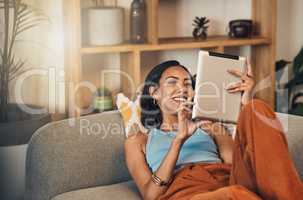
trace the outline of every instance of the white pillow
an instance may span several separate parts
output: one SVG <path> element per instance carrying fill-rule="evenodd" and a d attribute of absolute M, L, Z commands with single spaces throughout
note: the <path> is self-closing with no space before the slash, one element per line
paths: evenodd
<path fill-rule="evenodd" d="M 143 126 L 140 119 L 141 117 L 141 109 L 139 99 L 140 101 L 140 97 L 139 94 L 134 102 L 132 101 L 122 93 L 118 93 L 116 100 L 116 105 L 122 116 L 124 124 L 126 137 L 128 137 L 139 132 L 147 133 L 148 130 Z"/>

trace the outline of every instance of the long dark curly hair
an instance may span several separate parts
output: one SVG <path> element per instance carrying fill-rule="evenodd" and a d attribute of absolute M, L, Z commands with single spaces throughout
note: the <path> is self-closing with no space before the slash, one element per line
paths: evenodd
<path fill-rule="evenodd" d="M 141 111 L 141 122 L 145 128 L 149 129 L 154 128 L 158 128 L 159 130 L 161 123 L 162 125 L 162 116 L 160 108 L 155 102 L 154 98 L 150 95 L 149 90 L 150 87 L 159 87 L 159 82 L 162 75 L 165 70 L 171 67 L 178 66 L 186 70 L 190 76 L 192 81 L 192 86 L 194 90 L 195 85 L 195 81 L 188 69 L 175 60 L 171 60 L 159 64 L 152 69 L 147 76 L 144 82 L 144 85 L 142 91 L 140 101 Z"/>

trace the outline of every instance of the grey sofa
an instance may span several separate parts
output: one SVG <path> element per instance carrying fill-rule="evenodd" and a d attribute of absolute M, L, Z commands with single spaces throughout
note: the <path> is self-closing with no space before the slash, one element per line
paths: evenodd
<path fill-rule="evenodd" d="M 136 200 L 141 198 L 136 187 L 129 174 L 125 163 L 123 150 L 125 137 L 121 117 L 118 111 L 110 111 L 99 114 L 86 116 L 76 120 L 65 120 L 48 124 L 36 131 L 29 144 L 26 163 L 26 187 L 25 200 L 112 200 L 119 199 Z M 303 153 L 303 117 L 283 114 L 278 114 L 287 132 L 287 136 L 290 148 L 297 167 L 303 178 L 303 162 L 302 157 Z"/>

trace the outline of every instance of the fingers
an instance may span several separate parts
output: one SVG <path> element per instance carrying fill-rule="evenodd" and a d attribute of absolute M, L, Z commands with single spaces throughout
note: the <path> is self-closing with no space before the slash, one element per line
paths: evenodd
<path fill-rule="evenodd" d="M 238 83 L 234 83 L 230 85 L 226 88 L 227 91 L 231 93 L 235 92 L 244 91 L 250 90 L 250 85 L 244 82 L 245 83 L 241 82 L 236 82 Z"/>
<path fill-rule="evenodd" d="M 200 121 L 197 128 L 201 128 L 202 129 L 210 135 L 213 136 L 214 130 L 214 126 L 215 122 L 207 120 L 203 120 L 201 121 Z"/>
<path fill-rule="evenodd" d="M 181 103 L 178 109 L 178 111 L 186 111 L 191 113 L 192 112 L 192 108 L 194 104 L 194 102 L 190 101 L 185 101 Z"/>
<path fill-rule="evenodd" d="M 191 101 L 185 101 L 181 103 L 180 106 L 183 106 L 192 107 L 195 103 Z"/>
<path fill-rule="evenodd" d="M 227 72 L 235 76 L 241 78 L 239 79 L 246 81 L 244 80 L 249 80 L 249 77 L 244 73 L 242 73 L 240 69 L 234 68 L 232 69 L 228 69 Z"/>
<path fill-rule="evenodd" d="M 181 111 L 186 111 L 190 113 L 192 112 L 192 109 L 190 107 L 183 105 L 185 106 L 180 106 L 178 110 Z"/>
<path fill-rule="evenodd" d="M 226 87 L 227 90 L 232 89 L 239 87 L 243 84 L 244 84 L 246 83 L 238 82 L 237 83 L 233 83 Z"/>
<path fill-rule="evenodd" d="M 239 86 L 241 87 L 237 87 L 232 89 L 228 89 L 229 94 L 230 93 L 233 93 L 242 91 L 246 91 L 247 89 L 247 87 L 243 86 Z"/>
<path fill-rule="evenodd" d="M 212 121 L 208 120 L 200 120 L 196 122 L 199 126 L 200 127 L 205 126 L 209 126 L 207 125 L 214 123 Z"/>
<path fill-rule="evenodd" d="M 254 79 L 251 77 L 249 77 L 252 72 L 252 70 L 250 64 L 248 64 L 247 67 L 248 67 L 247 70 L 248 71 L 247 74 L 243 74 L 239 69 L 229 69 L 228 72 L 236 76 L 241 78 L 242 80 L 242 82 L 233 83 L 226 88 L 229 93 L 233 93 L 242 91 L 246 92 L 247 90 L 248 92 L 251 91 L 254 86 Z"/>
<path fill-rule="evenodd" d="M 246 60 L 247 73 L 246 73 L 248 77 L 252 77 L 251 78 L 253 77 L 253 73 L 250 59 L 247 57 Z"/>
<path fill-rule="evenodd" d="M 231 69 L 228 70 L 229 73 L 234 75 L 242 79 L 243 80 L 248 80 L 253 78 L 253 72 L 251 62 L 249 58 L 247 56 L 245 61 L 246 63 L 245 67 L 245 71 L 243 74 L 240 69 L 235 68 Z"/>
<path fill-rule="evenodd" d="M 250 91 L 251 89 L 251 88 L 248 84 L 242 83 L 241 84 L 234 87 L 231 87 L 226 90 L 230 93 L 232 93 L 242 91 Z"/>
<path fill-rule="evenodd" d="M 203 120 L 199 122 L 199 126 L 197 126 L 207 131 L 208 129 L 210 131 L 212 128 L 213 122 L 208 120 Z"/>
<path fill-rule="evenodd" d="M 193 122 L 192 122 L 194 126 L 195 131 L 197 128 L 200 128 L 206 131 L 207 132 L 211 132 L 212 127 L 211 126 L 212 122 L 207 120 L 201 120 Z"/>
<path fill-rule="evenodd" d="M 241 77 L 245 74 L 242 74 L 242 73 L 239 69 L 235 68 L 231 68 L 233 69 L 228 69 L 227 72 L 229 72 L 229 73 L 238 77 Z"/>

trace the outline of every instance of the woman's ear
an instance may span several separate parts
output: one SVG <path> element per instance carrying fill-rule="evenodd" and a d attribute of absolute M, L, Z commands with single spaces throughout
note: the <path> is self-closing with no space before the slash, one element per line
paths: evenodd
<path fill-rule="evenodd" d="M 152 87 L 149 87 L 149 92 L 150 96 L 157 100 L 159 99 L 159 92 L 158 87 L 154 86 L 150 86 Z"/>

